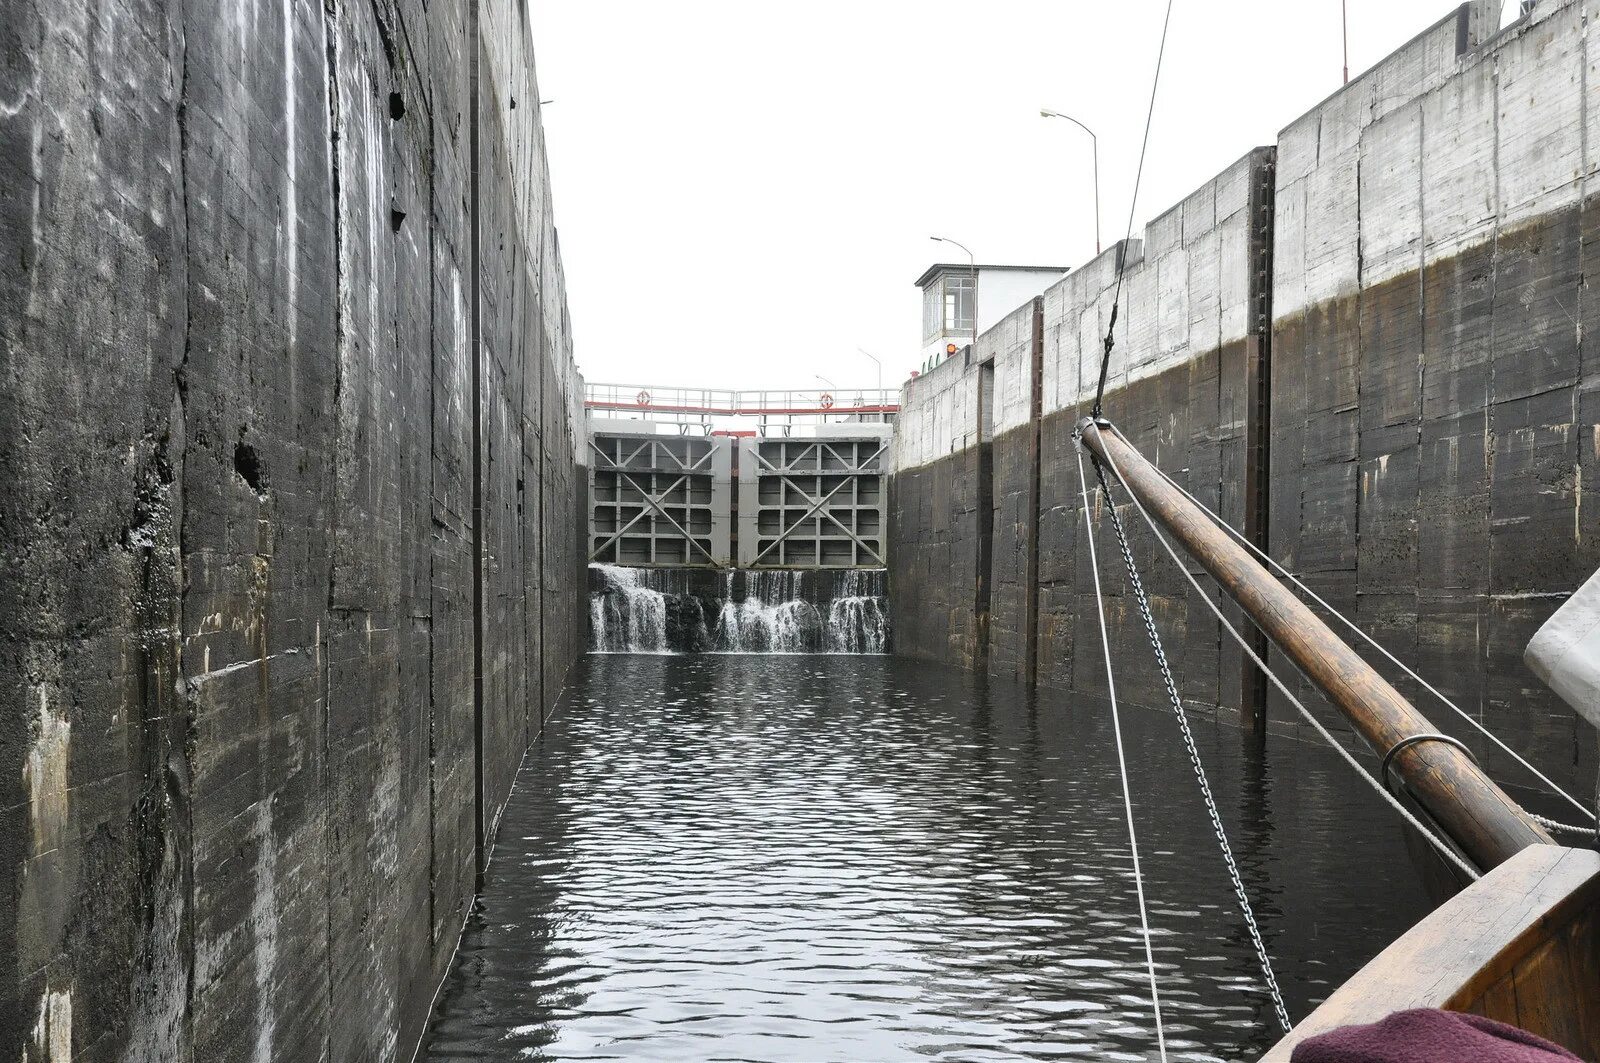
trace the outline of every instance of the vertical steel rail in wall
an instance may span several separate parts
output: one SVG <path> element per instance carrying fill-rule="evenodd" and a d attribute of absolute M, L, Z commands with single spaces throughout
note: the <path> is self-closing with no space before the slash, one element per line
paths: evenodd
<path fill-rule="evenodd" d="M 1272 301 L 1272 260 L 1276 148 L 1257 149 L 1262 158 L 1252 169 L 1253 177 L 1248 200 L 1249 319 L 1245 351 L 1246 371 L 1243 534 L 1264 553 L 1269 549 L 1270 503 L 1270 452 Z M 1266 674 L 1245 655 L 1241 661 L 1241 711 L 1243 730 L 1258 746 L 1265 744 L 1268 716 L 1269 685 Z M 1247 626 L 1246 635 L 1252 649 L 1265 660 L 1269 649 L 1267 637 L 1253 626 Z"/>
<path fill-rule="evenodd" d="M 974 666 L 978 671 L 986 671 L 989 656 L 992 595 L 993 536 L 995 514 L 993 460 L 993 360 L 977 362 L 975 423 L 977 440 L 974 520 L 976 539 L 974 602 L 975 633 Z M 975 344 L 968 349 L 968 360 L 978 359 Z"/>
<path fill-rule="evenodd" d="M 1029 688 L 1037 684 L 1038 655 L 1040 548 L 1042 417 L 1043 395 L 1043 296 L 1036 296 L 1033 301 L 1031 319 L 1027 491 L 1024 518 L 1027 538 L 1024 583 L 1023 649 L 1022 677 Z"/>
<path fill-rule="evenodd" d="M 471 361 L 472 534 L 473 690 L 473 723 L 475 891 L 481 891 L 487 865 L 486 824 L 484 801 L 484 603 L 482 561 L 483 557 L 482 410 L 480 175 L 480 101 L 480 21 L 479 0 L 471 0 L 468 18 L 469 76 L 469 226 L 470 293 L 471 297 L 469 346 Z"/>

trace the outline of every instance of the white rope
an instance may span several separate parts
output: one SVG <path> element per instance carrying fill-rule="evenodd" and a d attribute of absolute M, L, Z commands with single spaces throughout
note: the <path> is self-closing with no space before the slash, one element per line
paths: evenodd
<path fill-rule="evenodd" d="M 1207 507 L 1185 488 L 1152 462 L 1151 466 L 1162 479 L 1185 497 L 1240 543 L 1414 680 L 1423 688 L 1448 707 L 1592 821 L 1596 820 L 1596 813 L 1567 792 L 1478 721 L 1320 596 L 1291 571 L 1277 561 Z M 1111 430 L 1131 448 L 1132 444 L 1116 425 L 1111 424 Z"/>
<path fill-rule="evenodd" d="M 1133 815 L 1132 802 L 1116 697 L 1110 645 L 1105 620 L 1105 609 L 1100 584 L 1088 498 L 1088 490 L 1080 446 L 1077 456 L 1088 542 L 1106 670 L 1107 688 L 1115 736 L 1115 742 L 1141 923 L 1160 1060 L 1164 1063 L 1167 1059 L 1164 1031 L 1145 896 Z"/>
<path fill-rule="evenodd" d="M 1365 770 L 1353 754 L 1348 751 L 1304 705 L 1251 647 L 1243 636 L 1227 618 L 1183 562 L 1157 526 L 1137 496 L 1129 488 L 1109 450 L 1105 456 L 1110 469 L 1124 488 L 1156 538 L 1192 587 L 1245 653 L 1311 725 L 1375 790 L 1388 803 L 1450 862 L 1474 881 L 1482 875 L 1446 842 L 1426 827 L 1385 787 Z"/>
<path fill-rule="evenodd" d="M 1532 813 L 1528 813 L 1533 820 L 1548 830 L 1572 834 L 1583 835 L 1592 840 L 1596 840 L 1597 831 L 1595 825 L 1591 824 L 1579 825 L 1569 824 Z"/>

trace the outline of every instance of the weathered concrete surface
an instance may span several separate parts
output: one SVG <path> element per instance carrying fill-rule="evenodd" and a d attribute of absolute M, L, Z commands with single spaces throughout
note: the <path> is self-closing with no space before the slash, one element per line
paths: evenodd
<path fill-rule="evenodd" d="M 1271 150 L 1259 148 L 1149 225 L 1143 240 L 1128 247 L 1123 287 L 1116 295 L 1116 247 L 1047 291 L 1037 307 L 1025 305 L 979 339 L 975 358 L 954 357 L 910 385 L 896 436 L 890 566 L 898 652 L 1095 693 L 1105 690 L 1087 555 L 1077 551 L 1082 517 L 1072 426 L 1091 406 L 1113 297 L 1121 299 L 1107 407 L 1136 444 L 1176 471 L 1201 500 L 1238 520 L 1243 482 L 1247 339 L 1266 327 L 1251 312 L 1252 247 L 1263 239 L 1269 219 L 1253 209 L 1252 190 L 1270 186 Z M 1186 699 L 1200 712 L 1239 711 L 1239 653 L 1218 645 L 1218 625 L 1169 563 L 1157 564 L 1149 535 L 1130 523 L 1146 582 Z M 1100 573 L 1109 596 L 1113 640 L 1132 654 L 1148 654 L 1141 625 L 1125 592 L 1125 575 L 1107 532 Z M 980 586 L 978 512 L 991 521 L 988 611 L 976 613 L 974 588 Z M 1154 677 L 1141 658 L 1119 685 L 1132 697 L 1160 701 Z M 977 473 L 986 450 L 993 464 L 992 495 L 984 498 Z M 1035 445 L 1038 449 L 1037 519 L 1031 497 Z M 979 442 L 987 414 L 997 433 L 991 442 Z M 1094 651 L 1081 663 L 1073 651 L 1081 643 Z"/>
<path fill-rule="evenodd" d="M 889 563 L 895 652 L 903 656 L 977 667 L 981 661 L 982 643 L 979 612 L 975 605 L 979 587 L 979 532 L 978 470 L 982 447 L 973 446 L 928 464 L 900 471 L 891 477 L 889 491 Z"/>
<path fill-rule="evenodd" d="M 28 1060 L 392 1059 L 410 1056 L 469 906 L 478 864 L 519 758 L 580 646 L 583 506 L 573 431 L 582 389 L 572 361 L 524 13 L 508 0 L 474 4 L 261 2 L 218 5 L 16 1 L 0 20 L 0 358 L 0 692 L 0 1057 Z"/>
<path fill-rule="evenodd" d="M 1274 551 L 1471 712 L 1561 782 L 1592 779 L 1594 744 L 1581 723 L 1527 671 L 1520 654 L 1536 627 L 1600 565 L 1600 523 L 1592 495 L 1600 463 L 1593 298 L 1583 279 L 1594 271 L 1596 141 L 1594 4 L 1542 2 L 1527 19 L 1458 56 L 1446 22 L 1282 132 L 1277 196 L 1272 476 L 1299 489 L 1276 491 L 1270 524 Z M 1491 772 L 1524 782 L 1516 766 L 1471 732 L 1462 732 Z"/>
<path fill-rule="evenodd" d="M 1600 114 L 1592 104 L 1599 3 L 1545 0 L 1529 16 L 1497 32 L 1498 4 L 1468 3 L 1281 132 L 1272 161 L 1258 152 L 1252 180 L 1230 171 L 1151 224 L 1128 256 L 1106 411 L 1139 447 L 1236 526 L 1254 526 L 1276 556 L 1564 785 L 1588 791 L 1596 747 L 1576 717 L 1540 686 L 1519 658 L 1535 628 L 1600 565 L 1600 369 L 1592 350 L 1596 310 L 1586 286 L 1600 224 L 1592 177 L 1600 167 Z M 905 612 L 904 573 L 925 580 L 950 549 L 946 528 L 983 504 L 968 470 L 980 445 L 994 448 L 993 573 L 971 572 L 974 546 L 958 541 L 948 570 L 962 586 L 993 579 L 987 646 L 973 648 L 979 618 L 956 602 L 897 620 L 897 650 L 1022 675 L 1029 646 L 1017 647 L 1021 560 L 1038 550 L 1038 681 L 1093 693 L 1105 683 L 1081 531 L 1072 426 L 1091 400 L 1117 263 L 1111 251 L 1046 292 L 1038 528 L 1019 518 L 1026 475 L 1026 389 L 1012 386 L 1024 348 L 1014 319 L 980 338 L 973 365 L 947 363 L 909 386 L 897 440 L 892 490 L 897 521 L 890 563 L 897 604 Z M 1249 704 L 1250 671 L 1168 562 L 1135 526 L 1135 545 L 1185 698 L 1195 709 L 1232 715 Z M 1113 643 L 1126 652 L 1118 689 L 1144 702 L 1161 698 L 1108 535 L 1100 539 Z M 1518 783 L 1517 771 L 1442 707 L 1421 703 L 1437 725 L 1465 737 L 1496 776 Z M 995 358 L 994 443 L 980 443 L 977 364 Z M 1252 435 L 1270 427 L 1269 493 L 1249 496 Z M 1254 413 L 1250 366 L 1268 343 L 1271 375 L 1265 411 Z M 1299 733 L 1299 717 L 1276 695 L 1266 700 L 1271 730 Z M 1269 187 L 1246 212 L 1241 190 L 1266 174 Z"/>

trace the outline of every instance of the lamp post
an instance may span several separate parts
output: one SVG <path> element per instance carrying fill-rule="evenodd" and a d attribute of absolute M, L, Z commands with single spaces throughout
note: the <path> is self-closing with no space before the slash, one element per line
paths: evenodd
<path fill-rule="evenodd" d="M 1047 110 L 1040 110 L 1041 117 L 1053 117 L 1067 120 L 1086 132 L 1091 137 L 1093 166 L 1096 254 L 1101 253 L 1099 186 L 1097 137 L 1092 130 L 1080 121 L 1066 114 Z"/>
<path fill-rule="evenodd" d="M 882 373 L 881 362 L 877 357 L 866 351 L 863 348 L 857 347 L 858 352 L 872 360 L 877 367 L 877 389 L 881 394 L 882 388 Z"/>
<path fill-rule="evenodd" d="M 1345 0 L 1341 0 L 1341 23 L 1343 58 L 1343 84 L 1348 85 L 1349 81 L 1348 42 L 1348 23 L 1347 4 Z M 1524 4 L 1524 9 L 1528 5 Z"/>
<path fill-rule="evenodd" d="M 930 239 L 936 242 L 948 243 L 957 247 L 967 254 L 969 261 L 969 270 L 971 275 L 972 285 L 971 343 L 974 356 L 976 353 L 976 343 L 978 332 L 977 316 L 978 306 L 978 284 L 975 263 L 975 259 L 971 250 L 959 242 L 949 238 L 938 236 L 930 236 Z"/>

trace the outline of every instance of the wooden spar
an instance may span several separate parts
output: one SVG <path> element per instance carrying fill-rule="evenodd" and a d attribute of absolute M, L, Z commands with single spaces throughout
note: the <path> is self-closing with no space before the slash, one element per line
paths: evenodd
<path fill-rule="evenodd" d="M 1257 625 L 1314 682 L 1380 757 L 1409 737 L 1438 733 L 1436 728 L 1384 678 L 1314 615 L 1311 610 L 1113 431 L 1101 431 L 1110 424 L 1086 418 L 1078 425 L 1084 446 L 1116 472 L 1153 518 L 1170 533 Z M 1531 845 L 1555 842 L 1461 750 L 1443 741 L 1424 740 L 1407 745 L 1394 756 L 1392 766 L 1414 797 L 1475 865 L 1486 871 Z"/>

